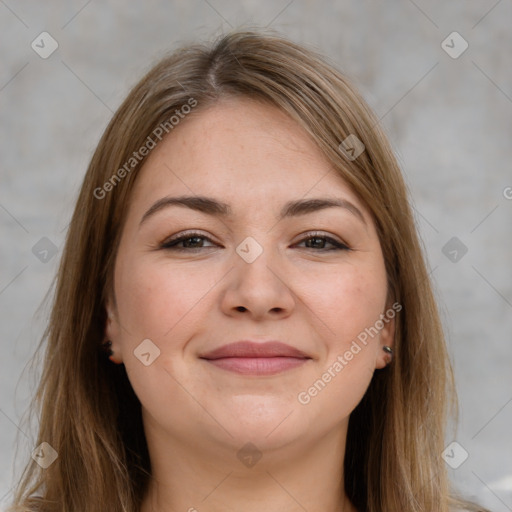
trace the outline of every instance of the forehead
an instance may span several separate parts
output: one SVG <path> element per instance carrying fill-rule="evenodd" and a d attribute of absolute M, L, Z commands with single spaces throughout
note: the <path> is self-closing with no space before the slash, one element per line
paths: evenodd
<path fill-rule="evenodd" d="M 333 168 L 309 134 L 295 121 L 276 107 L 250 99 L 229 98 L 203 110 L 199 110 L 185 119 L 151 152 L 142 168 L 133 192 L 132 203 L 150 203 L 163 196 L 171 194 L 204 195 L 213 196 L 235 205 L 265 205 L 273 201 L 283 202 L 313 194 L 328 197 L 344 197 L 364 208 L 348 185 Z"/>

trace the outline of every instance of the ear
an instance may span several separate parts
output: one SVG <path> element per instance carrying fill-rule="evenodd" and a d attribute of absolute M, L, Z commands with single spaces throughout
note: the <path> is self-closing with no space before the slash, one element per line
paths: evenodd
<path fill-rule="evenodd" d="M 109 357 L 111 361 L 117 364 L 123 363 L 121 347 L 121 330 L 118 318 L 117 308 L 115 304 L 115 300 L 109 295 L 107 299 L 105 307 L 107 316 L 106 320 L 104 341 L 110 340 L 112 344 L 111 349 L 114 353 Z"/>
<path fill-rule="evenodd" d="M 376 363 L 375 368 L 378 369 L 384 368 L 390 363 L 389 354 L 382 348 L 385 346 L 394 347 L 395 327 L 395 320 L 396 312 L 392 307 L 388 307 L 385 312 L 382 319 L 383 326 L 379 333 L 379 347 L 378 352 L 376 355 Z M 389 315 L 390 310 L 393 314 L 393 316 Z"/>

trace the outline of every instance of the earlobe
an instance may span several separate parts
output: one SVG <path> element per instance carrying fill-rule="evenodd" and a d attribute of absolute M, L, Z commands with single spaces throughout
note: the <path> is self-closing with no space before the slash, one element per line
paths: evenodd
<path fill-rule="evenodd" d="M 102 350 L 110 360 L 112 362 L 116 364 L 120 364 L 124 361 L 117 356 L 112 348 L 112 341 L 108 340 L 107 340 L 103 342 L 102 341 L 101 348 Z"/>
<path fill-rule="evenodd" d="M 394 353 L 393 346 L 394 348 L 394 343 L 395 323 L 394 318 L 388 318 L 385 325 L 382 330 L 380 336 L 380 346 L 381 350 L 377 355 L 376 368 L 380 369 L 384 368 L 392 363 Z"/>
<path fill-rule="evenodd" d="M 382 347 L 385 354 L 386 366 L 390 364 L 392 362 L 393 356 L 393 350 L 390 346 L 386 345 L 385 345 Z"/>
<path fill-rule="evenodd" d="M 392 347 L 388 345 L 381 345 L 381 348 L 377 356 L 376 365 L 376 369 L 382 369 L 388 367 L 392 363 L 394 356 L 394 351 Z"/>
<path fill-rule="evenodd" d="M 104 334 L 104 340 L 102 343 L 102 347 L 110 361 L 116 364 L 120 364 L 123 362 L 120 356 L 119 339 L 119 331 L 117 319 L 117 315 L 116 315 L 110 298 L 108 298 L 105 306 L 106 312 L 106 318 Z"/>

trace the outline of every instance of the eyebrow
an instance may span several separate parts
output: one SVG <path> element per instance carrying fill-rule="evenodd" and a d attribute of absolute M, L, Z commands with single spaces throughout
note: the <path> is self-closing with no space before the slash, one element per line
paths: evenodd
<path fill-rule="evenodd" d="M 140 222 L 139 227 L 152 216 L 163 209 L 173 206 L 179 206 L 184 207 L 213 216 L 224 217 L 228 217 L 233 214 L 231 207 L 227 204 L 205 196 L 190 196 L 170 197 L 166 196 L 156 201 L 143 215 Z M 366 225 L 366 221 L 361 211 L 352 203 L 346 199 L 336 198 L 313 198 L 309 199 L 303 199 L 287 202 L 281 210 L 278 220 L 290 217 L 295 217 L 314 212 L 328 208 L 337 207 L 344 208 L 350 212 Z"/>

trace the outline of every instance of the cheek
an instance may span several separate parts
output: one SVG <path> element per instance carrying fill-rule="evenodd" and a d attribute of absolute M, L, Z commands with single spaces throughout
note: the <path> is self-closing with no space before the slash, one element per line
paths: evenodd
<path fill-rule="evenodd" d="M 329 335 L 324 338 L 326 353 L 316 375 L 302 390 L 297 400 L 305 407 L 304 414 L 312 421 L 323 421 L 328 425 L 349 415 L 362 398 L 370 383 L 375 370 L 375 355 L 379 347 L 378 341 L 379 335 L 368 335 L 384 311 L 387 292 L 387 284 L 384 266 L 378 262 L 373 265 L 349 266 L 329 276 L 319 277 L 316 284 L 318 292 L 310 297 L 310 306 L 329 328 Z"/>
<path fill-rule="evenodd" d="M 199 317 L 205 313 L 201 302 L 217 281 L 210 268 L 208 273 L 199 269 L 183 271 L 175 264 L 171 270 L 169 263 L 126 258 L 120 261 L 116 270 L 116 294 L 119 315 L 122 325 L 120 338 L 123 354 L 123 361 L 130 381 L 135 392 L 142 404 L 158 417 L 159 411 L 169 411 L 169 397 L 172 397 L 173 410 L 182 411 L 196 406 L 195 413 L 198 422 L 208 423 L 208 419 L 200 407 L 195 404 L 179 384 L 187 379 L 182 362 L 182 352 L 192 333 L 197 333 L 201 324 Z M 133 355 L 134 351 L 144 339 L 149 339 L 155 343 L 160 350 L 160 355 L 147 367 Z M 162 421 L 176 420 L 171 413 L 167 413 Z"/>
<path fill-rule="evenodd" d="M 310 306 L 329 328 L 323 341 L 325 351 L 320 360 L 314 376 L 305 383 L 297 396 L 305 423 L 310 424 L 311 428 L 322 428 L 326 429 L 348 417 L 363 397 L 370 383 L 375 370 L 375 361 L 376 353 L 379 349 L 378 336 L 364 338 L 366 330 L 374 326 L 385 306 L 386 290 L 386 280 L 381 274 L 353 269 L 319 284 L 323 292 L 312 296 Z"/>
<path fill-rule="evenodd" d="M 326 341 L 330 352 L 334 350 L 343 350 L 364 330 L 374 325 L 384 311 L 387 289 L 385 273 L 380 265 L 369 266 L 347 266 L 325 274 L 303 281 L 302 288 L 305 292 L 309 306 L 326 327 Z"/>
<path fill-rule="evenodd" d="M 136 263 L 127 261 L 119 265 L 119 271 L 116 275 L 118 304 L 119 314 L 131 336 L 141 339 L 147 338 L 161 340 L 188 316 L 193 316 L 195 308 L 216 282 L 211 272 L 206 272 L 198 266 L 194 269 L 189 268 L 185 271 L 176 266 L 172 267 L 164 262 L 145 262 L 140 260 Z"/>

